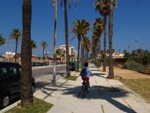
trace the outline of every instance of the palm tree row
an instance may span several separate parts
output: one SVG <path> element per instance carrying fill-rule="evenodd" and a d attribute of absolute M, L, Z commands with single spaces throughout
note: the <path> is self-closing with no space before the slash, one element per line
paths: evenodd
<path fill-rule="evenodd" d="M 13 39 L 11 40 L 15 40 L 15 63 L 16 61 L 16 57 L 18 46 L 18 42 L 20 38 L 21 40 L 21 35 L 22 35 L 20 30 L 15 28 L 11 31 L 11 32 L 8 40 Z M 6 44 L 6 39 L 4 38 L 3 37 L 1 33 L 0 35 L 0 45 L 2 45 Z"/>
<path fill-rule="evenodd" d="M 93 28 L 92 41 L 92 51 L 94 55 L 95 60 L 95 64 L 96 62 L 97 54 L 99 54 L 101 50 L 100 45 L 100 40 L 101 34 L 102 36 L 104 22 L 103 21 L 101 18 L 97 18 L 94 22 L 93 24 Z M 100 64 L 100 62 L 97 63 Z"/>
<path fill-rule="evenodd" d="M 32 74 L 31 67 L 31 57 L 32 53 L 31 49 L 31 44 L 28 44 L 30 41 L 32 44 L 31 39 L 31 21 L 32 7 L 31 0 L 23 0 L 22 11 L 22 17 L 23 31 L 22 35 L 21 56 L 22 69 L 21 74 L 21 104 L 23 107 L 27 107 L 33 104 L 33 97 L 31 79 Z M 85 54 L 84 50 L 86 50 L 87 57 L 91 44 L 89 39 L 87 39 L 86 35 L 90 29 L 90 23 L 83 19 L 81 20 L 75 20 L 71 29 L 72 33 L 74 33 L 77 38 L 78 38 L 78 57 L 77 61 L 79 65 L 79 60 L 80 44 L 81 46 L 81 66 L 83 66 L 84 59 L 84 54 Z M 113 7 L 110 7 L 115 5 L 114 0 L 97 0 L 97 4 L 99 1 L 100 5 L 99 3 L 100 6 L 104 5 L 109 4 L 109 41 L 110 60 L 112 60 L 111 57 L 113 56 L 111 55 L 112 49 L 112 23 L 113 11 Z M 68 40 L 68 23 L 67 6 L 67 2 L 69 5 L 70 1 L 71 0 L 64 0 L 64 8 L 65 32 L 66 52 L 67 66 L 66 68 L 67 72 L 67 76 L 70 76 L 69 65 L 69 59 Z M 93 29 L 95 37 L 94 41 L 96 45 L 94 48 L 99 47 L 97 46 L 101 44 L 96 43 L 100 40 L 101 32 L 103 26 L 101 24 L 103 23 L 99 23 L 101 26 L 94 24 L 94 28 Z M 16 45 L 18 42 L 18 37 L 21 37 L 18 35 L 22 33 L 20 32 L 19 32 L 13 36 L 10 37 L 16 37 Z M 44 51 L 47 46 L 46 42 L 42 44 L 43 48 L 43 57 L 44 55 Z M 54 3 L 57 3 L 57 0 L 54 0 Z M 16 48 L 15 52 L 17 52 L 17 45 Z M 106 21 L 103 22 L 106 24 Z M 79 67 L 76 69 L 79 70 Z M 96 31 L 99 30 L 101 31 Z"/>
<path fill-rule="evenodd" d="M 16 57 L 18 46 L 18 41 L 21 40 L 21 35 L 22 35 L 20 30 L 16 28 L 14 28 L 11 32 L 8 40 L 15 40 L 15 63 L 16 61 Z M 48 42 L 43 41 L 42 43 L 41 41 L 41 46 L 43 50 L 43 53 L 42 51 L 43 54 L 43 58 L 44 56 L 44 52 L 47 46 L 48 46 L 47 43 Z M 0 35 L 0 45 L 2 45 L 6 44 L 6 39 L 4 38 L 3 37 L 1 33 Z M 31 48 L 33 49 L 37 49 L 37 45 L 35 41 L 33 40 L 31 40 Z"/>
<path fill-rule="evenodd" d="M 107 16 L 109 16 L 109 35 L 108 33 L 109 37 L 109 69 L 108 78 L 114 78 L 113 64 L 112 51 L 112 44 L 113 28 L 113 12 L 116 5 L 116 0 L 97 0 L 94 5 L 96 10 L 104 17 L 104 26 L 103 24 L 104 28 L 104 60 L 103 67 L 103 71 L 106 71 L 106 44 L 107 28 Z"/>
<path fill-rule="evenodd" d="M 78 38 L 78 51 L 77 64 L 78 64 L 77 71 L 79 71 L 79 63 L 80 49 L 80 44 L 82 48 L 81 49 L 81 66 L 83 66 L 83 60 L 84 56 L 83 58 L 84 54 L 84 40 L 85 34 L 87 34 L 90 28 L 90 25 L 88 21 L 87 23 L 87 21 L 83 19 L 84 20 L 76 20 L 73 22 L 73 26 L 71 28 L 71 32 L 76 35 L 74 36 Z"/>

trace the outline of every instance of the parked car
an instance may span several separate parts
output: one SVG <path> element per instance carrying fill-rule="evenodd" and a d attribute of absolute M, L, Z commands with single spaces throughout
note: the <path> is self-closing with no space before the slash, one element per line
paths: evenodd
<path fill-rule="evenodd" d="M 0 62 L 0 107 L 2 108 L 8 106 L 11 102 L 13 100 L 20 97 L 20 88 L 21 84 L 20 80 L 21 76 L 21 65 L 17 63 L 4 62 Z M 35 85 L 35 81 L 33 77 L 32 78 L 32 85 L 33 87 L 32 88 L 34 92 Z"/>
<path fill-rule="evenodd" d="M 76 67 L 75 62 L 69 62 L 69 66 L 71 71 L 77 70 L 76 69 Z"/>

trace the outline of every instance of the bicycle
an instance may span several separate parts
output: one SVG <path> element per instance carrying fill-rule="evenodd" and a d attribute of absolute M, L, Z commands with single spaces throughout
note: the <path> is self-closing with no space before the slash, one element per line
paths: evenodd
<path fill-rule="evenodd" d="M 88 92 L 88 81 L 84 80 L 82 83 L 81 92 L 82 97 L 85 97 Z"/>

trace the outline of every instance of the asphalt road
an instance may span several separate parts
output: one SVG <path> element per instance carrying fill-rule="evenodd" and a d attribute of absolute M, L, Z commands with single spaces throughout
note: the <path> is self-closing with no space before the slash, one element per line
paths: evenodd
<path fill-rule="evenodd" d="M 39 67 L 34 67 L 32 70 L 32 75 L 35 79 L 41 77 L 39 76 L 43 76 L 49 74 L 53 74 L 53 66 L 41 66 Z M 57 65 L 56 67 L 56 71 L 57 73 L 62 72 L 64 72 L 66 67 L 66 65 Z"/>
<path fill-rule="evenodd" d="M 51 83 L 53 79 L 53 66 L 51 65 L 47 66 L 33 67 L 32 70 L 32 75 L 35 79 L 35 84 L 36 82 L 35 87 L 36 87 L 35 90 L 37 90 L 41 88 L 46 83 Z M 64 75 L 66 74 L 66 65 L 57 65 L 56 68 L 56 80 L 60 78 Z"/>

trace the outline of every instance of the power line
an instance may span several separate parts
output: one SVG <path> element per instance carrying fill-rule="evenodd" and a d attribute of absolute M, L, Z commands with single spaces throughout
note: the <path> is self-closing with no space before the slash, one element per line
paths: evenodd
<path fill-rule="evenodd" d="M 125 19 L 124 20 L 119 26 L 117 30 L 117 32 L 120 28 L 126 21 L 132 13 L 136 7 L 140 0 L 137 0 L 132 8 Z"/>

